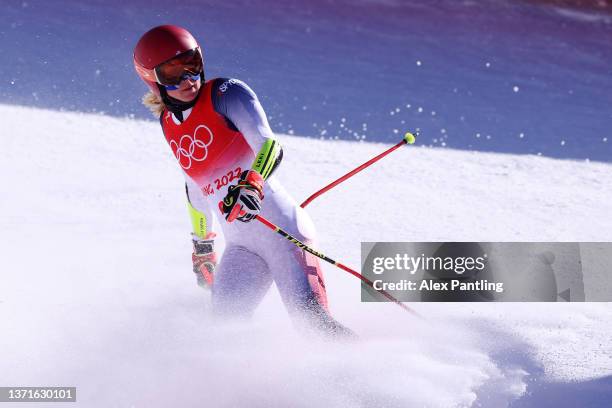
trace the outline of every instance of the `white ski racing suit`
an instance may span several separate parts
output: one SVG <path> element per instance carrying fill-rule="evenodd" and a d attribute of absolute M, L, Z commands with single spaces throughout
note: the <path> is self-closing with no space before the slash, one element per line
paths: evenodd
<path fill-rule="evenodd" d="M 309 246 L 315 244 L 315 233 L 313 223 L 304 209 L 300 208 L 272 173 L 281 161 L 282 150 L 268 123 L 266 116 L 254 92 L 240 80 L 220 78 L 208 81 L 202 85 L 196 104 L 182 113 L 182 121 L 167 109 L 162 113 L 160 120 L 166 139 L 185 174 L 188 199 L 190 204 L 195 235 L 204 238 L 212 233 L 224 235 L 225 247 L 219 265 L 215 268 L 212 289 L 212 306 L 214 314 L 224 316 L 250 316 L 274 282 L 287 309 L 294 319 L 330 332 L 347 331 L 329 315 L 321 267 L 318 258 L 303 251 L 281 236 L 268 229 L 256 220 L 246 223 L 238 221 L 228 223 L 220 213 L 218 203 L 226 196 L 229 185 L 236 184 L 242 171 L 254 169 L 262 175 L 265 181 L 261 215 Z"/>

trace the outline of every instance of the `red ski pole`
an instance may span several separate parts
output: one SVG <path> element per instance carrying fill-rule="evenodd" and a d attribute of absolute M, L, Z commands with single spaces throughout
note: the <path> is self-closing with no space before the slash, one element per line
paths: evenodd
<path fill-rule="evenodd" d="M 341 177 L 325 187 L 318 191 L 313 194 L 300 205 L 303 209 L 306 206 L 316 198 L 339 184 L 349 178 L 378 161 L 387 155 L 406 144 L 413 144 L 415 141 L 415 137 L 411 132 L 407 132 L 402 140 L 402 141 L 353 170 Z"/>
<path fill-rule="evenodd" d="M 310 253 L 325 261 L 330 263 L 349 273 L 363 281 L 366 284 L 405 310 L 417 316 L 419 316 L 416 312 L 409 308 L 387 292 L 383 290 L 378 290 L 374 288 L 373 282 L 354 270 L 332 259 L 303 243 L 282 229 L 258 214 L 255 218 L 267 227 L 285 238 L 301 249 Z"/>

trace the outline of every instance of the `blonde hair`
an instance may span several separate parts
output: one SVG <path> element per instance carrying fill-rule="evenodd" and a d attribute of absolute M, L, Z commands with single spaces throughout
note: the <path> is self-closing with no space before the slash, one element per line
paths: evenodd
<path fill-rule="evenodd" d="M 152 113 L 156 118 L 159 118 L 163 112 L 165 108 L 165 106 L 160 96 L 157 95 L 151 91 L 150 91 L 142 97 L 142 101 L 143 105 L 147 107 Z"/>

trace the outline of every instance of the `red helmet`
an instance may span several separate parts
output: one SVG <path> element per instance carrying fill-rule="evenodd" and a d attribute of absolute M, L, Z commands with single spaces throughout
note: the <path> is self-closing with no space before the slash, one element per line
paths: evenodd
<path fill-rule="evenodd" d="M 199 49 L 199 45 L 194 37 L 185 29 L 181 27 L 173 25 L 161 25 L 153 28 L 144 34 L 137 43 L 134 52 L 134 65 L 137 73 L 140 77 L 156 95 L 160 95 L 155 73 L 154 68 L 162 63 L 171 59 L 178 55 L 193 49 Z"/>

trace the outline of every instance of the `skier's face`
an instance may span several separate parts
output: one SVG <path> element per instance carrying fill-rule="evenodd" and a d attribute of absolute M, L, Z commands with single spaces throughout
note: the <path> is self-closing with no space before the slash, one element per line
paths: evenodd
<path fill-rule="evenodd" d="M 180 101 L 185 102 L 191 102 L 197 95 L 201 85 L 201 81 L 199 77 L 196 81 L 190 78 L 187 78 L 180 83 L 178 89 L 174 90 L 168 90 L 167 92 L 169 96 Z"/>
<path fill-rule="evenodd" d="M 155 77 L 159 84 L 165 87 L 169 96 L 183 102 L 190 102 L 197 96 L 201 83 L 201 74 L 203 70 L 203 61 L 200 49 L 196 48 L 186 51 L 163 63 L 154 68 Z"/>

